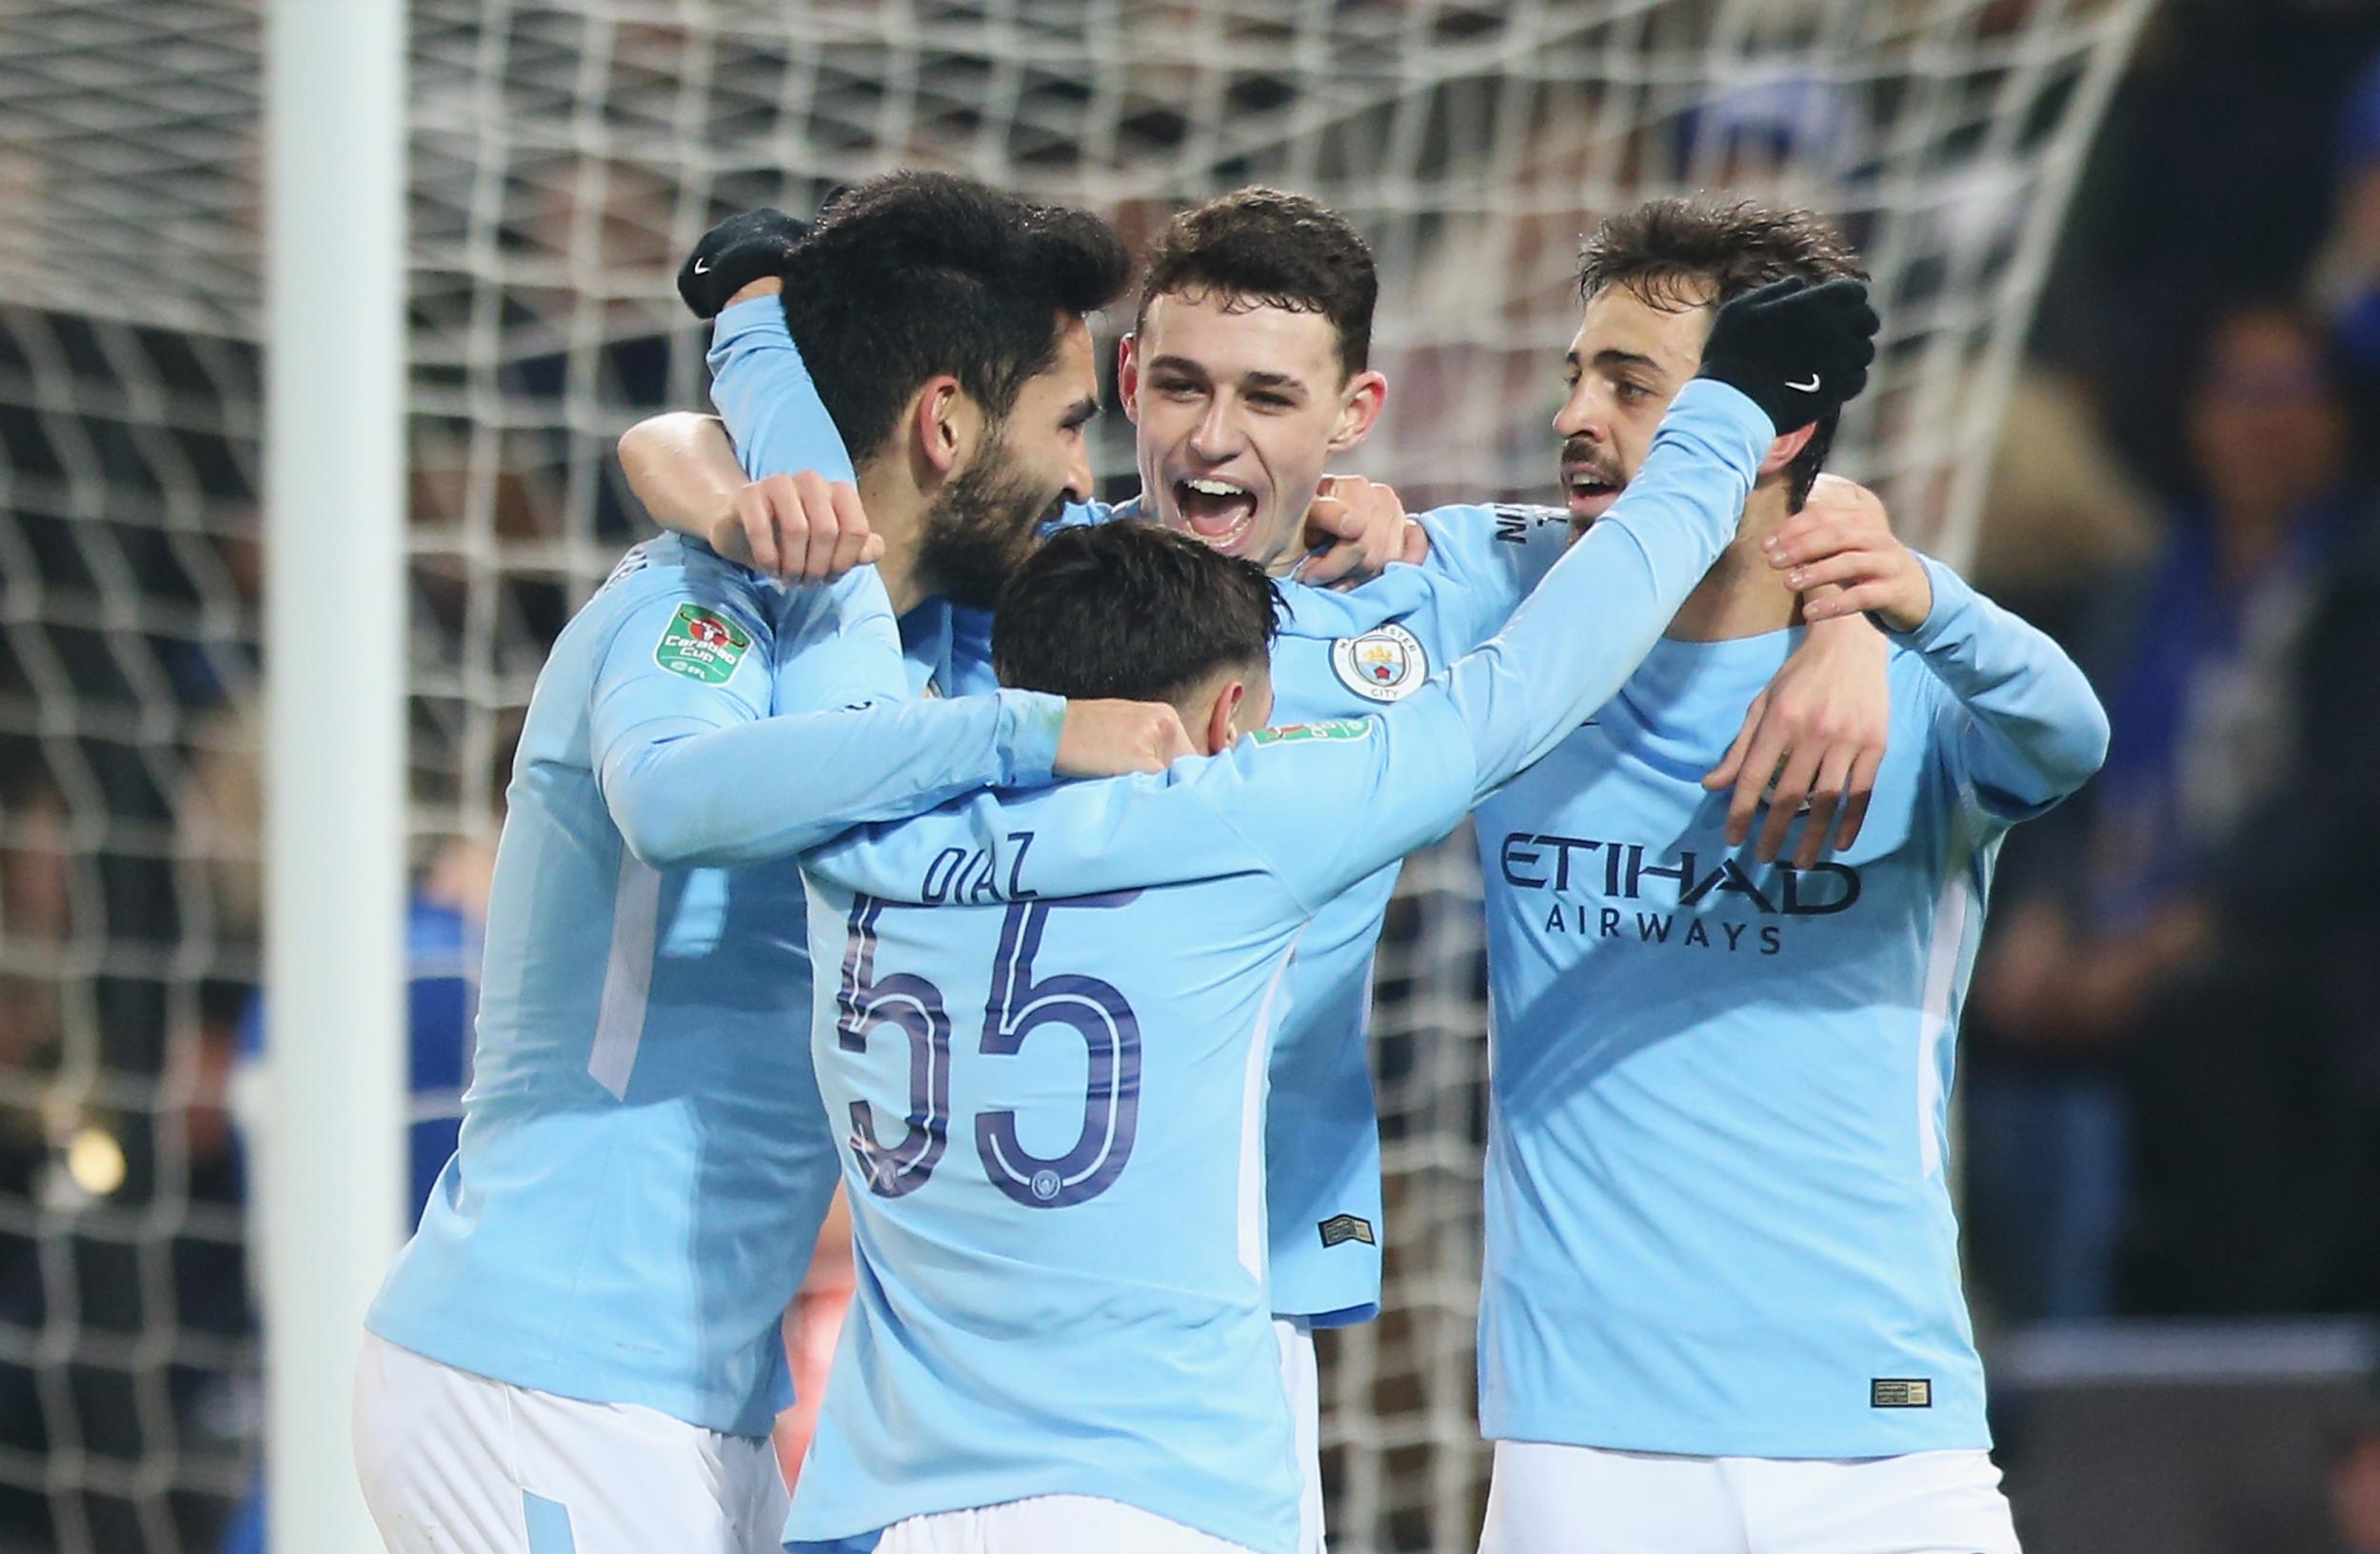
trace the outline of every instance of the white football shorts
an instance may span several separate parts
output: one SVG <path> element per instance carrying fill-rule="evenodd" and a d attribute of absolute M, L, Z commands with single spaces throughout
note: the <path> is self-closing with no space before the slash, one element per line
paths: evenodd
<path fill-rule="evenodd" d="M 1325 1554 L 1323 1504 L 1319 1443 L 1319 1366 L 1313 1329 L 1304 1318 L 1277 1316 L 1274 1326 L 1280 1345 L 1283 1385 L 1292 1414 L 1302 1482 L 1300 1504 L 1300 1554 Z"/>
<path fill-rule="evenodd" d="M 353 1427 L 357 1466 L 367 1507 L 390 1554 L 779 1554 L 788 1498 L 770 1441 L 709 1431 L 644 1406 L 595 1404 L 526 1389 L 463 1372 L 367 1334 L 355 1381 Z"/>
<path fill-rule="evenodd" d="M 1121 1503 L 1085 1496 L 1059 1495 L 1031 1498 L 982 1508 L 930 1514 L 898 1522 L 883 1533 L 874 1554 L 1251 1554 L 1243 1547 Z"/>
<path fill-rule="evenodd" d="M 1852 1461 L 1690 1457 L 1535 1443 L 1497 1442 L 1480 1554 L 2017 1554 L 2018 1544 L 1997 1468 L 1984 1450 L 1945 1450 Z"/>

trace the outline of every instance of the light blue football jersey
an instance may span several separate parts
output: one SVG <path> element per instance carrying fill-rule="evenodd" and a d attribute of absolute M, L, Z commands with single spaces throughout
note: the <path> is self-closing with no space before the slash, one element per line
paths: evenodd
<path fill-rule="evenodd" d="M 913 1516 L 1067 1492 L 1116 1499 L 1267 1554 L 1296 1549 L 1299 1483 L 1270 1321 L 1263 1124 L 1268 1070 L 1302 933 L 1346 889 L 1452 828 L 1478 798 L 1554 745 L 1617 687 L 1732 534 L 1770 427 L 1741 394 L 1709 384 L 1681 392 L 1624 505 L 1568 554 L 1502 634 L 1373 717 L 1275 729 L 1162 774 L 973 797 L 899 824 L 864 827 L 807 856 L 813 956 L 841 966 L 840 986 L 820 981 L 813 1035 L 821 1091 L 840 1129 L 859 1257 L 858 1285 L 786 1535 L 793 1548 L 869 1549 L 883 1528 Z"/>
<path fill-rule="evenodd" d="M 946 702 L 906 702 L 895 625 L 872 568 L 827 588 L 783 591 L 694 545 L 665 537 L 633 549 L 559 638 L 533 695 L 511 783 L 488 922 L 475 1064 L 459 1146 L 367 1319 L 386 1340 L 474 1374 L 587 1401 L 644 1405 L 709 1429 L 763 1436 L 786 1397 L 779 1321 L 800 1279 L 837 1173 L 809 1064 L 810 974 L 803 887 L 789 855 L 860 822 L 903 814 L 980 787 L 1048 782 L 1064 703 L 1021 692 Z"/>
<path fill-rule="evenodd" d="M 1288 974 L 1289 1012 L 1279 1026 L 1271 1069 L 1274 1101 L 1267 1119 L 1268 1203 L 1275 1310 L 1324 1326 L 1370 1319 L 1378 1309 L 1384 1225 L 1378 1111 L 1369 1054 L 1374 961 L 1385 916 L 1403 866 L 1399 856 L 1322 906 L 1302 937 Z M 1434 536 L 1504 532 L 1524 536 L 1526 547 L 1506 547 L 1512 566 L 1495 588 L 1449 570 L 1445 565 L 1396 566 L 1354 590 L 1333 591 L 1291 581 L 1279 585 L 1287 607 L 1273 651 L 1274 723 L 1290 725 L 1362 716 L 1401 701 L 1503 625 L 1533 575 L 1541 575 L 1568 542 L 1566 523 L 1545 523 L 1539 509 L 1512 509 L 1513 521 L 1500 525 L 1490 509 L 1463 508 L 1424 514 Z"/>
<path fill-rule="evenodd" d="M 1368 1052 L 1375 952 L 1402 866 L 1401 857 L 1351 887 L 1320 909 L 1301 939 L 1285 980 L 1288 1011 L 1279 1026 L 1271 1066 L 1273 1102 L 1267 1116 L 1267 1190 L 1275 1310 L 1322 1327 L 1369 1320 L 1378 1309 L 1385 1234 L 1378 1109 Z M 1433 539 L 1430 558 L 1420 566 L 1397 565 L 1351 590 L 1334 590 L 1286 579 L 1277 583 L 1286 607 L 1272 656 L 1276 724 L 1291 725 L 1367 715 L 1418 691 L 1429 677 L 1491 636 L 1570 543 L 1567 515 L 1557 508 L 1454 505 L 1418 515 Z M 1069 523 L 1140 518 L 1138 501 L 1069 509 Z"/>
<path fill-rule="evenodd" d="M 2049 640 L 1931 563 L 1935 604 L 1925 628 L 1895 645 L 1889 666 L 1893 734 L 1857 844 L 1810 870 L 1759 863 L 1721 836 L 1729 796 L 1699 786 L 1799 632 L 1712 643 L 1663 640 L 1598 717 L 1484 805 L 1476 818 L 1488 898 L 1493 1062 L 1479 1356 L 1480 1424 L 1489 1438 L 1696 1455 L 1842 1458 L 1988 1446 L 1983 1381 L 1961 1292 L 1955 1220 L 1943 1175 L 1954 1038 L 2004 830 L 2080 786 L 2104 755 L 2107 723 L 2081 674 Z"/>
<path fill-rule="evenodd" d="M 1368 1048 L 1373 957 L 1401 861 L 1358 883 L 1317 915 L 1287 975 L 1286 1011 L 1275 1042 L 1267 1146 L 1273 1297 L 1277 1312 L 1327 1326 L 1370 1318 L 1379 1303 L 1382 1224 L 1379 1139 Z M 1363 715 L 1415 692 L 1431 675 L 1490 636 L 1568 544 L 1567 517 L 1555 508 L 1457 507 L 1421 515 L 1434 542 L 1427 564 L 1396 568 L 1344 593 L 1284 579 L 1279 588 L 1289 607 L 1273 658 L 1277 723 L 1293 724 Z M 775 298 L 759 298 L 722 311 L 713 354 L 715 402 L 746 467 L 758 472 L 793 472 L 817 429 L 804 420 L 815 396 Z M 902 619 L 902 635 L 918 670 L 931 666 L 940 689 L 955 695 L 993 689 L 988 613 L 928 600 Z M 1070 506 L 1065 525 L 1140 518 L 1137 502 Z"/>

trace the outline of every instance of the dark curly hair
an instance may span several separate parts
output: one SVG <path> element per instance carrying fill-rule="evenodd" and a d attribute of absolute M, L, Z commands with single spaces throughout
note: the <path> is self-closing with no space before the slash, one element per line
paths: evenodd
<path fill-rule="evenodd" d="M 1767 208 L 1751 201 L 1721 203 L 1696 197 L 1653 200 L 1604 220 L 1582 244 L 1576 279 L 1581 303 L 1617 285 L 1652 307 L 1672 311 L 1708 303 L 1715 308 L 1770 283 L 1794 276 L 1815 283 L 1843 276 L 1868 279 L 1846 242 L 1823 218 L 1806 209 Z M 1824 418 L 1789 470 L 1791 505 L 1802 506 L 1831 448 L 1840 412 Z"/>
<path fill-rule="evenodd" d="M 1109 304 L 1123 291 L 1130 273 L 1129 254 L 1107 223 L 1086 211 L 1033 204 L 968 179 L 939 172 L 902 170 L 859 183 L 831 199 L 787 263 L 783 299 L 787 325 L 830 415 L 855 461 L 876 453 L 893 434 L 904 406 L 929 377 L 949 372 L 996 420 L 1009 412 L 1023 384 L 1051 364 L 1064 325 Z"/>

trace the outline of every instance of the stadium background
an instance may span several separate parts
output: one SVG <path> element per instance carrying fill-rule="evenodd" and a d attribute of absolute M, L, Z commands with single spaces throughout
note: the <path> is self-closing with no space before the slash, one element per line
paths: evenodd
<path fill-rule="evenodd" d="M 1390 415 L 1357 468 L 1430 499 L 1547 494 L 1569 249 L 1600 209 L 1677 188 L 1728 187 L 1829 209 L 1862 241 L 1887 304 L 1888 355 L 1837 463 L 1883 487 L 1902 523 L 2063 638 L 2093 669 L 2115 722 L 2116 756 L 2095 795 L 2012 842 L 1971 1009 L 1963 1080 L 1969 1260 L 2020 1524 L 2034 1550 L 2379 1552 L 2380 1074 L 2380 834 L 2363 811 L 2380 722 L 2380 553 L 2369 438 L 2380 405 L 2380 14 L 2347 0 L 1699 0 L 1558 5 L 1418 0 L 732 4 L 419 0 L 411 7 L 408 542 L 415 1028 L 457 1045 L 506 738 L 553 631 L 642 526 L 609 450 L 641 413 L 701 404 L 700 340 L 668 292 L 675 259 L 717 212 L 760 202 L 803 209 L 837 182 L 899 163 L 946 166 L 1107 211 L 1135 238 L 1181 203 L 1254 179 L 1307 189 L 1344 209 L 1378 249 Z M 251 1484 L 261 1444 L 239 1102 L 258 1044 L 259 10 L 255 0 L 0 0 L 0 1552 L 213 1550 Z M 1469 1397 L 1482 1043 L 1476 880 L 1458 845 L 1416 862 L 1383 947 L 1378 1055 L 1391 1178 L 1388 1316 L 1325 1342 L 1327 1463 L 1341 1550 L 1466 1549 L 1481 1484 Z M 452 1086 L 423 1044 L 415 1106 L 434 1118 Z M 1101 427 L 1102 473 L 1129 483 L 1129 429 Z"/>

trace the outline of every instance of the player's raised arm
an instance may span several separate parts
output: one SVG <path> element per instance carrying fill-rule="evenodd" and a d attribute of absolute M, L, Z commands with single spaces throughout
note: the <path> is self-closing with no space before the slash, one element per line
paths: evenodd
<path fill-rule="evenodd" d="M 1796 589 L 1835 589 L 1806 607 L 1813 617 L 1835 617 L 1864 611 L 1910 644 L 1969 715 L 1954 758 L 1986 810 L 2001 820 L 2023 819 L 2072 793 L 2100 767 L 2110 738 L 2106 715 L 2081 670 L 2047 635 L 1979 593 L 1945 565 L 1910 550 L 1893 534 L 1880 503 L 1855 487 L 1858 499 L 1800 515 L 1778 529 L 1766 546 L 1772 562 Z"/>
<path fill-rule="evenodd" d="M 1735 534 L 1762 463 L 1798 448 L 1791 432 L 1780 442 L 1777 420 L 1806 427 L 1863 388 L 1876 320 L 1859 282 L 1844 280 L 1815 288 L 1785 282 L 1728 304 L 1715 326 L 1703 373 L 1672 401 L 1642 466 L 1617 504 L 1565 553 L 1498 634 L 1384 713 L 1295 742 L 1344 742 L 1342 757 L 1282 757 L 1272 764 L 1284 774 L 1303 765 L 1323 792 L 1366 783 L 1364 826 L 1272 835 L 1272 850 L 1303 889 L 1323 898 L 1450 829 L 1469 808 L 1561 742 L 1624 684 Z"/>
<path fill-rule="evenodd" d="M 813 471 L 747 478 L 718 418 L 688 412 L 667 412 L 640 422 L 623 435 L 617 451 L 631 489 L 661 528 L 704 543 L 722 557 L 792 583 L 830 582 L 882 558 L 884 543 L 870 528 L 854 487 L 832 483 Z"/>
<path fill-rule="evenodd" d="M 858 497 L 851 460 L 783 322 L 781 274 L 807 225 L 764 209 L 734 216 L 706 232 L 679 272 L 678 287 L 690 310 L 705 321 L 717 319 L 710 360 L 715 372 L 714 397 L 741 431 L 735 439 L 713 419 L 681 412 L 649 418 L 624 434 L 619 454 L 632 488 L 663 528 L 704 542 L 729 560 L 792 582 L 830 581 L 882 555 L 882 541 L 870 533 Z"/>
<path fill-rule="evenodd" d="M 1451 667 L 1447 687 L 1478 756 L 1475 794 L 1482 798 L 1556 745 L 1623 685 L 1734 534 L 1755 478 L 1784 423 L 1786 438 L 1849 401 L 1864 386 L 1877 321 L 1859 282 L 1839 279 L 1815 288 L 1783 281 L 1729 303 L 1715 321 L 1698 377 L 1673 401 L 1641 469 L 1615 507 L 1561 558 L 1499 635 Z"/>

